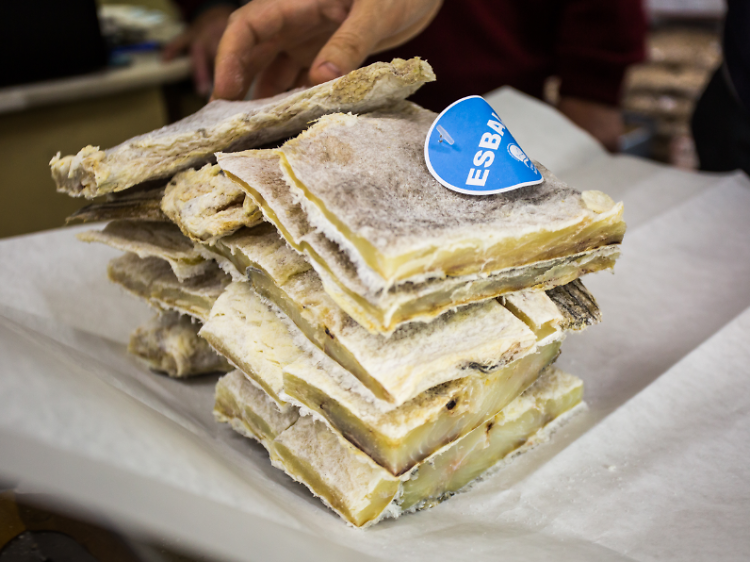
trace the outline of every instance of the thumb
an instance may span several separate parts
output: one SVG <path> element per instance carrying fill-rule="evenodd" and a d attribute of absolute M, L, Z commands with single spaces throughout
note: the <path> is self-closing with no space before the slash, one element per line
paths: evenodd
<path fill-rule="evenodd" d="M 374 7 L 377 3 L 355 1 L 351 11 L 347 17 L 317 55 L 310 68 L 309 76 L 313 85 L 322 83 L 339 77 L 359 67 L 364 60 L 372 53 L 380 39 L 379 26 L 375 23 L 378 19 Z"/>

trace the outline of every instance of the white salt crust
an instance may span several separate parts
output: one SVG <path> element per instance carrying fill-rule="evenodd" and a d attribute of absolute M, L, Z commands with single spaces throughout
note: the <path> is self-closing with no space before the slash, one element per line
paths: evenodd
<path fill-rule="evenodd" d="M 297 133 L 305 128 L 309 122 L 325 114 L 340 111 L 369 111 L 408 97 L 424 83 L 436 79 L 427 62 L 415 58 L 408 61 L 396 59 L 390 63 L 379 62 L 354 71 L 338 79 L 307 89 L 293 90 L 268 99 L 240 102 L 215 100 L 195 114 L 178 122 L 129 140 L 105 151 L 89 145 L 76 154 L 63 157 L 58 153 L 50 162 L 52 174 L 59 191 L 75 196 L 93 197 L 126 189 L 142 182 L 171 177 L 179 171 L 204 164 L 212 159 L 216 151 L 237 151 L 259 146 Z"/>

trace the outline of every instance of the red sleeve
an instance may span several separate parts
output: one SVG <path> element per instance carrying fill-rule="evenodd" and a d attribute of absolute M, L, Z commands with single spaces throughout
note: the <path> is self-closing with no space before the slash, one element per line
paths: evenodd
<path fill-rule="evenodd" d="M 574 96 L 615 106 L 619 103 L 620 92 L 625 71 L 629 65 L 642 61 L 645 57 L 646 18 L 641 0 L 569 0 L 564 3 L 560 16 L 559 32 L 555 48 L 555 59 L 556 73 L 561 79 L 560 96 Z"/>

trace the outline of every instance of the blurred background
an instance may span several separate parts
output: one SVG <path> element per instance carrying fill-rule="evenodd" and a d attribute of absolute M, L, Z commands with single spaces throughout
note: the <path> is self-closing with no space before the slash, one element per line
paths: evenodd
<path fill-rule="evenodd" d="M 198 110 L 207 101 L 193 92 L 189 59 L 184 56 L 168 62 L 162 62 L 161 48 L 185 29 L 180 12 L 169 0 L 92 0 L 68 2 L 3 2 L 0 39 L 7 54 L 25 50 L 23 57 L 7 56 L 0 82 L 0 186 L 2 194 L 0 209 L 0 238 L 62 226 L 65 217 L 85 203 L 56 193 L 50 176 L 48 162 L 55 153 L 74 154 L 87 145 L 111 147 L 131 137 L 163 126 Z M 23 21 L 40 21 L 40 27 L 19 25 Z M 49 15 L 45 18 L 34 18 L 41 6 Z M 68 41 L 72 33 L 78 33 L 76 41 Z"/>

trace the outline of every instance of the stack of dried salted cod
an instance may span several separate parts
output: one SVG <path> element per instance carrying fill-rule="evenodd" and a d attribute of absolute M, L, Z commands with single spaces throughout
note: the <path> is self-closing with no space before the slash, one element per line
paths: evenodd
<path fill-rule="evenodd" d="M 426 135 L 436 115 L 406 101 L 365 115 L 335 114 L 323 117 L 303 133 L 278 148 L 217 155 L 219 166 L 250 196 L 271 225 L 243 229 L 204 248 L 235 279 L 217 300 L 200 334 L 238 369 L 218 381 L 214 414 L 241 433 L 258 440 L 268 449 L 272 463 L 306 486 L 349 523 L 359 527 L 441 502 L 507 458 L 539 441 L 557 419 L 582 401 L 582 381 L 553 367 L 566 333 L 599 322 L 599 307 L 577 277 L 613 266 L 625 230 L 621 206 L 601 192 L 578 193 L 540 166 L 544 183 L 503 194 L 473 198 L 444 189 L 428 172 L 422 152 Z"/>
<path fill-rule="evenodd" d="M 600 321 L 598 305 L 578 279 L 583 274 L 613 267 L 623 234 L 622 208 L 600 192 L 577 193 L 543 169 L 543 184 L 503 195 L 473 198 L 447 191 L 428 174 L 421 151 L 434 114 L 401 100 L 434 76 L 428 65 L 416 59 L 369 66 L 328 84 L 283 97 L 235 106 L 242 117 L 224 117 L 224 104 L 174 126 L 103 152 L 89 147 L 74 157 L 52 159 L 59 188 L 77 196 L 110 195 L 74 216 L 77 221 L 111 220 L 104 230 L 83 235 L 85 240 L 102 242 L 129 252 L 109 265 L 110 278 L 162 310 L 178 311 L 141 330 L 130 347 L 153 363 L 188 372 L 186 353 L 165 361 L 161 341 L 174 324 L 193 328 L 190 337 L 178 337 L 184 350 L 195 351 L 206 340 L 236 369 L 218 381 L 215 416 L 268 448 L 273 463 L 304 484 L 349 523 L 359 526 L 439 503 L 509 457 L 542 439 L 552 423 L 581 402 L 582 381 L 553 367 L 565 335 Z M 275 149 L 226 152 L 295 134 L 319 117 L 308 130 Z M 219 165 L 201 164 L 217 149 Z"/>
<path fill-rule="evenodd" d="M 164 312 L 132 334 L 130 350 L 153 368 L 177 377 L 231 369 L 224 359 L 215 354 L 197 334 L 212 305 L 230 279 L 210 260 L 206 260 L 197 244 L 211 245 L 241 228 L 253 227 L 263 220 L 257 205 L 212 162 L 216 150 L 232 151 L 277 142 L 300 132 L 312 121 L 325 114 L 343 111 L 364 112 L 387 106 L 410 95 L 426 81 L 435 80 L 430 66 L 418 59 L 396 60 L 389 64 L 380 62 L 318 87 L 301 89 L 263 100 L 243 102 L 214 101 L 191 117 L 107 150 L 88 146 L 74 156 L 55 156 L 50 163 L 58 189 L 72 196 L 105 197 L 69 217 L 69 222 L 110 222 L 103 230 L 83 233 L 81 240 L 104 243 L 129 253 L 109 264 L 110 278 Z"/>

